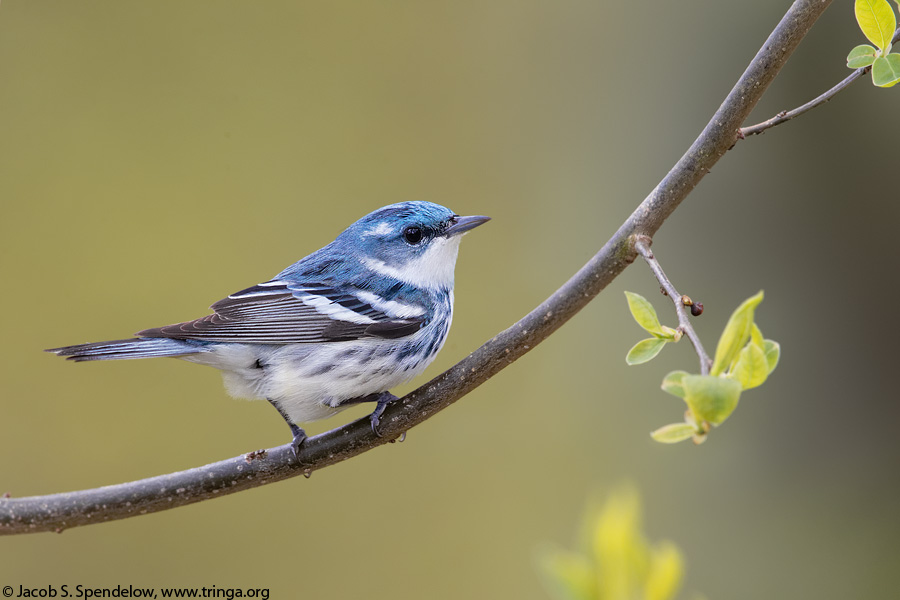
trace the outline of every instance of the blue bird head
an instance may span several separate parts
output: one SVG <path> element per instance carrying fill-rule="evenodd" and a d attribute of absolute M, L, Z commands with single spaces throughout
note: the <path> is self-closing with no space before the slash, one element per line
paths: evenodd
<path fill-rule="evenodd" d="M 443 206 L 426 201 L 412 201 L 385 206 L 363 217 L 340 234 L 333 244 L 357 252 L 364 266 L 379 274 L 417 286 L 434 289 L 447 289 L 452 287 L 454 269 L 460 240 L 463 233 L 488 221 L 490 217 L 480 216 L 460 216 Z"/>

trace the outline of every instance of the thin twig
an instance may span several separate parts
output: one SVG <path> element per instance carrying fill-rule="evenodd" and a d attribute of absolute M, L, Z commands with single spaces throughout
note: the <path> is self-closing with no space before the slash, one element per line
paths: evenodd
<path fill-rule="evenodd" d="M 871 66 L 867 66 L 856 70 L 838 84 L 816 98 L 799 107 L 789 111 L 782 111 L 774 117 L 752 126 L 744 127 L 740 129 L 740 137 L 744 138 L 753 135 L 760 134 L 768 129 L 790 120 L 826 102 L 848 86 L 871 70 Z"/>
<path fill-rule="evenodd" d="M 637 251 L 645 260 L 668 296 L 674 303 L 679 322 L 679 327 L 684 335 L 688 337 L 695 349 L 700 361 L 701 375 L 708 375 L 712 363 L 691 323 L 681 295 L 677 291 L 674 286 L 665 274 L 661 266 L 650 248 L 651 240 L 648 236 L 635 236 L 634 246 Z"/>
<path fill-rule="evenodd" d="M 52 531 L 170 509 L 308 473 L 342 461 L 389 442 L 462 397 L 539 344 L 582 309 L 634 260 L 636 253 L 630 238 L 635 234 L 652 236 L 735 141 L 738 130 L 778 72 L 832 0 L 795 0 L 703 131 L 680 160 L 592 259 L 537 308 L 444 373 L 389 406 L 382 417 L 380 438 L 373 435 L 368 417 L 306 440 L 297 462 L 287 444 L 268 451 L 261 451 L 185 471 L 113 486 L 38 497 L 0 499 L 0 534 Z"/>
<path fill-rule="evenodd" d="M 839 83 L 816 98 L 799 107 L 789 111 L 782 111 L 774 117 L 755 125 L 741 128 L 739 136 L 742 139 L 748 136 L 760 134 L 768 129 L 790 120 L 828 101 L 859 78 L 871 71 L 871 65 L 857 69 Z M 900 38 L 900 28 L 898 28 L 893 36 L 892 43 L 896 43 Z"/>

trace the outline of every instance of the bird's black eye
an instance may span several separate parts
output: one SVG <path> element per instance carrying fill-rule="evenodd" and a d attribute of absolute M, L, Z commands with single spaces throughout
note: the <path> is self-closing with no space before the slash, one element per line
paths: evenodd
<path fill-rule="evenodd" d="M 421 242 L 423 238 L 423 232 L 421 228 L 415 226 L 411 226 L 404 229 L 403 233 L 403 237 L 408 244 L 415 245 Z"/>

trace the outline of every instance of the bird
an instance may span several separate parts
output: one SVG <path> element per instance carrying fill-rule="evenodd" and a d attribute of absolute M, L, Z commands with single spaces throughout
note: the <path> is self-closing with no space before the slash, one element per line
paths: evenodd
<path fill-rule="evenodd" d="M 408 201 L 382 207 L 357 220 L 328 244 L 265 281 L 234 293 L 210 306 L 213 313 L 190 321 L 138 331 L 133 338 L 73 345 L 45 350 L 75 362 L 170 357 L 220 369 L 228 392 L 238 398 L 265 399 L 276 409 L 291 429 L 291 451 L 299 461 L 300 449 L 307 436 L 300 424 L 327 418 L 352 405 L 374 401 L 375 407 L 369 418 L 373 432 L 380 437 L 380 416 L 395 397 L 389 390 L 420 375 L 443 347 L 452 321 L 454 298 L 454 274 L 461 236 L 491 219 L 486 216 L 460 216 L 446 207 L 427 201 Z"/>

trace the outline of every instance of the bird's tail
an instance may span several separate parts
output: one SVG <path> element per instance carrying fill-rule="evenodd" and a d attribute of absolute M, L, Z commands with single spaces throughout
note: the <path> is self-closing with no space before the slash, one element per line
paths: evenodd
<path fill-rule="evenodd" d="M 82 344 L 45 350 L 76 362 L 102 360 L 111 360 L 132 359 L 156 357 L 177 357 L 205 351 L 202 345 L 183 340 L 156 338 L 133 338 L 129 339 Z"/>

